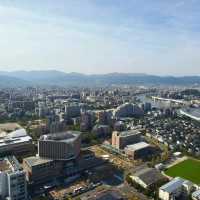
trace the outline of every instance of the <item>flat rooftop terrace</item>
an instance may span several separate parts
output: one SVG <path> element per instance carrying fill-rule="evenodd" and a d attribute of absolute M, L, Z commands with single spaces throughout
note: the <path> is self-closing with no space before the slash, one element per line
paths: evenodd
<path fill-rule="evenodd" d="M 32 167 L 33 166 L 35 166 L 44 164 L 54 161 L 50 159 L 41 158 L 36 156 L 30 156 L 32 157 L 28 157 L 23 160 L 28 164 L 28 165 Z"/>
<path fill-rule="evenodd" d="M 151 146 L 147 143 L 145 142 L 140 142 L 135 144 L 129 145 L 127 145 L 126 148 L 127 148 L 134 151 L 142 149 L 149 147 Z"/>
<path fill-rule="evenodd" d="M 134 135 L 140 134 L 140 131 L 136 130 L 132 130 L 128 131 L 124 131 L 119 133 L 120 138 L 121 137 L 124 137 Z"/>
<path fill-rule="evenodd" d="M 82 132 L 76 131 L 68 131 L 64 132 L 60 132 L 51 134 L 47 134 L 40 137 L 40 140 L 53 141 L 72 141 L 79 137 L 81 133 Z"/>

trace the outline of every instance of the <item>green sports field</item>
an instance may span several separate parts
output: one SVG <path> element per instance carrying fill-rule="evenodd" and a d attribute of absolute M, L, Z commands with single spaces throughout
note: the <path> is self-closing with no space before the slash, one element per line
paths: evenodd
<path fill-rule="evenodd" d="M 165 174 L 171 177 L 179 177 L 184 178 L 193 182 L 193 183 L 200 184 L 200 161 L 191 159 L 188 159 L 184 161 L 173 166 L 165 171 Z"/>

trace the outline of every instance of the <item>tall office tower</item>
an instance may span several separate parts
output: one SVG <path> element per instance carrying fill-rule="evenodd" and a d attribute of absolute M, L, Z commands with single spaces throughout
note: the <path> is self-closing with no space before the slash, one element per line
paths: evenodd
<path fill-rule="evenodd" d="M 93 125 L 93 118 L 92 114 L 88 112 L 85 112 L 81 114 L 81 120 L 80 127 L 81 131 L 87 131 L 91 129 Z"/>
<path fill-rule="evenodd" d="M 110 122 L 110 118 L 112 117 L 110 117 L 108 112 L 104 111 L 100 111 L 96 113 L 97 115 L 97 120 L 99 124 L 104 125 L 108 124 Z"/>
<path fill-rule="evenodd" d="M 65 105 L 65 112 L 67 117 L 70 118 L 76 117 L 80 116 L 80 111 L 81 109 L 79 105 L 77 104 L 71 104 L 69 105 Z"/>
<path fill-rule="evenodd" d="M 152 105 L 151 107 L 151 103 L 147 102 L 145 102 L 144 107 L 144 111 L 146 112 L 151 111 Z"/>

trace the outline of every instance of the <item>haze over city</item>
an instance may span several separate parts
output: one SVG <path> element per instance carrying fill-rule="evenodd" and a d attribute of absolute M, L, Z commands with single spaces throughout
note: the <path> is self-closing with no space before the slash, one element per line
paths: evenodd
<path fill-rule="evenodd" d="M 200 49 L 200 26 L 199 22 L 200 16 L 200 2 L 197 0 L 169 0 L 165 1 L 155 0 L 141 1 L 131 0 L 122 1 L 116 0 L 84 0 L 54 1 L 46 0 L 42 1 L 36 0 L 32 1 L 18 0 L 0 1 L 0 71 L 31 70 L 47 70 L 52 69 L 67 72 L 76 72 L 90 74 L 102 74 L 114 72 L 139 73 L 144 73 L 160 75 L 200 75 L 200 59 L 199 55 Z"/>
<path fill-rule="evenodd" d="M 0 200 L 200 200 L 200 45 L 200 0 L 0 0 Z"/>

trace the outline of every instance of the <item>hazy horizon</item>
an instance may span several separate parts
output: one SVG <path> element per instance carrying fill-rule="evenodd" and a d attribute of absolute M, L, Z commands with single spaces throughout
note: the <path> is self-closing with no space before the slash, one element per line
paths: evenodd
<path fill-rule="evenodd" d="M 116 71 L 105 73 L 91 73 L 77 72 L 73 71 L 69 72 L 67 72 L 60 70 L 52 69 L 36 70 L 32 69 L 34 70 L 6 70 L 8 71 L 4 70 L 0 70 L 0 75 L 3 75 L 5 72 L 5 76 L 7 73 L 22 72 L 28 72 L 26 73 L 31 72 L 59 72 L 69 74 L 78 74 L 91 76 L 94 75 L 103 75 L 116 74 L 135 75 L 144 75 L 151 76 L 168 77 L 189 77 L 196 76 L 200 77 L 200 75 L 196 74 L 184 75 L 185 74 L 180 75 L 166 74 L 165 75 L 159 74 L 154 74 L 138 72 L 137 73 L 131 72 L 114 72 Z"/>
<path fill-rule="evenodd" d="M 90 74 L 125 73 L 141 73 L 164 76 L 168 75 L 173 76 L 179 76 L 200 75 L 200 59 L 199 55 L 200 49 L 200 1 L 196 0 L 171 0 L 165 1 L 155 0 L 143 1 L 129 0 L 125 1 L 111 0 L 75 0 L 64 1 L 66 0 L 54 1 L 49 0 L 39 1 L 14 0 L 12 1 L 0 1 L 0 71 L 33 70 L 55 70 L 69 73 L 73 72 L 78 73 Z"/>

